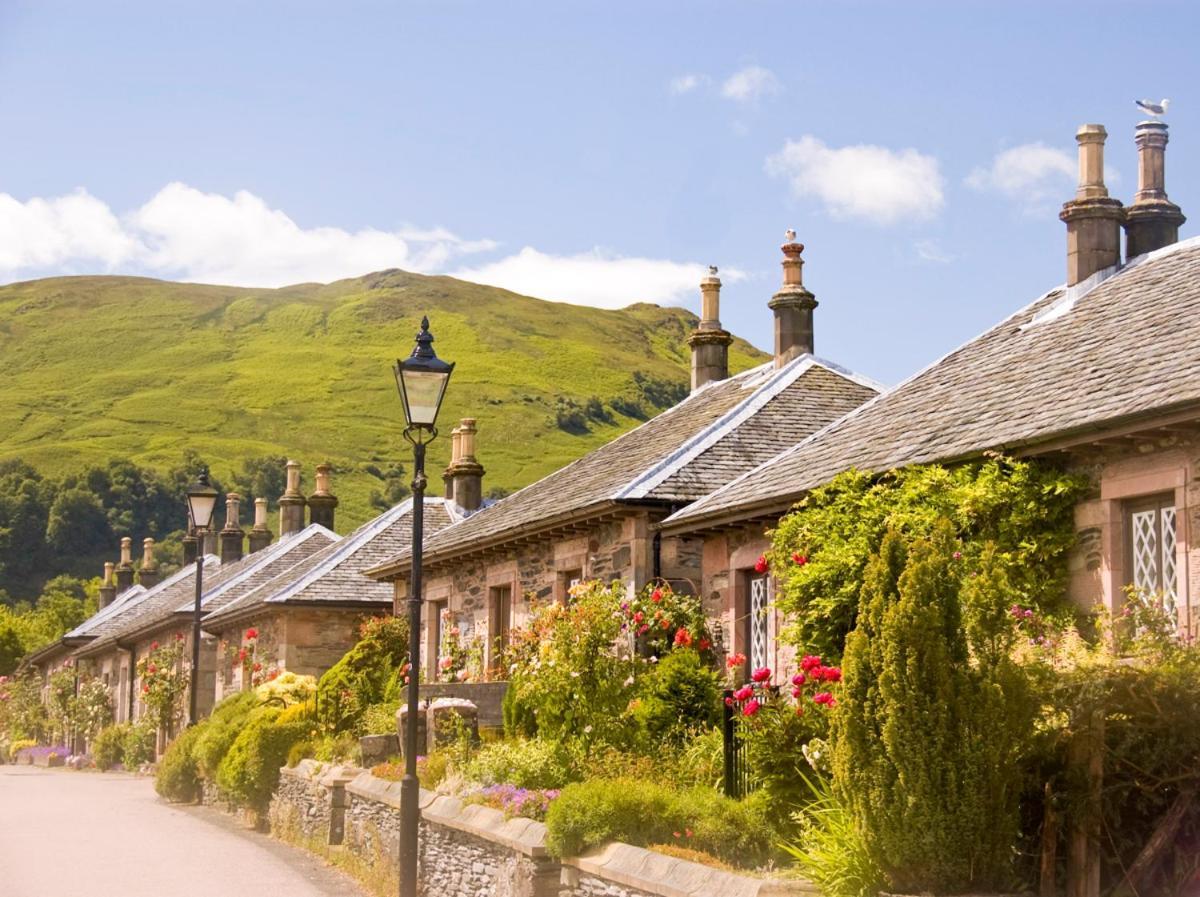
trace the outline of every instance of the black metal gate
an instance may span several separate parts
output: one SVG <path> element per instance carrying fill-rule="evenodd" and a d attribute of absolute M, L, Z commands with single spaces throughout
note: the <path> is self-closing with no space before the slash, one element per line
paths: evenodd
<path fill-rule="evenodd" d="M 724 693 L 723 716 L 724 793 L 731 798 L 742 798 L 752 790 L 744 742 L 739 731 L 740 727 L 740 715 L 736 706 L 733 702 L 733 691 L 727 689 Z"/>

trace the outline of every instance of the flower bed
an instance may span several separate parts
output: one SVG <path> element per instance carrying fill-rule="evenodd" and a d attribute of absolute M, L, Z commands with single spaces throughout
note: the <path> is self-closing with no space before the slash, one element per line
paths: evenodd
<path fill-rule="evenodd" d="M 70 749 L 62 745 L 47 746 L 40 745 L 21 749 L 15 754 L 15 762 L 19 764 L 47 767 L 59 767 L 64 765 L 66 758 L 71 754 Z"/>

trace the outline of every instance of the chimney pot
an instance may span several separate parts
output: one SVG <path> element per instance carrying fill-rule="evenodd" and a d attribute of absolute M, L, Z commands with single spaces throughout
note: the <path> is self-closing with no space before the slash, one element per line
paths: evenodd
<path fill-rule="evenodd" d="M 452 432 L 452 462 L 446 472 L 450 479 L 450 493 L 447 497 L 454 501 L 456 505 L 467 511 L 477 511 L 482 505 L 482 481 L 485 471 L 475 456 L 477 427 L 475 418 L 463 418 L 458 426 Z"/>
<path fill-rule="evenodd" d="M 218 553 L 222 564 L 232 563 L 241 559 L 243 555 L 244 532 L 240 526 L 240 506 L 241 498 L 240 494 L 231 492 L 226 495 L 226 524 L 218 535 Z"/>
<path fill-rule="evenodd" d="M 266 498 L 260 497 L 255 499 L 255 518 L 253 527 L 248 536 L 250 554 L 266 548 L 271 542 L 274 537 L 267 525 L 268 503 Z"/>
<path fill-rule="evenodd" d="M 727 379 L 729 375 L 728 364 L 728 348 L 733 338 L 731 334 L 723 329 L 720 322 L 719 307 L 721 283 L 716 266 L 709 266 L 708 273 L 701 279 L 701 316 L 696 329 L 688 336 L 688 344 L 691 350 L 691 388 L 693 392 L 711 382 Z"/>
<path fill-rule="evenodd" d="M 783 284 L 767 305 L 774 311 L 775 355 L 775 367 L 780 368 L 796 358 L 814 352 L 813 313 L 818 304 L 813 294 L 803 286 L 802 275 L 804 245 L 795 241 L 795 231 L 789 229 L 785 235 L 787 240 L 781 248 L 784 258 L 781 264 L 783 269 Z"/>
<path fill-rule="evenodd" d="M 115 569 L 116 581 L 116 595 L 120 595 L 133 585 L 134 575 L 134 570 L 131 557 L 132 551 L 132 538 L 127 536 L 120 539 L 120 561 Z"/>
<path fill-rule="evenodd" d="M 1068 244 L 1068 286 L 1072 286 L 1105 269 L 1120 264 L 1120 232 L 1125 210 L 1119 200 L 1109 197 L 1104 181 L 1104 144 L 1108 133 L 1100 124 L 1085 124 L 1078 129 L 1076 136 L 1079 149 L 1079 183 L 1075 199 L 1065 203 L 1059 217 L 1067 224 Z"/>
<path fill-rule="evenodd" d="M 280 534 L 281 538 L 304 529 L 304 517 L 306 500 L 300 491 L 300 463 L 291 459 L 286 464 L 287 474 L 287 487 L 285 493 L 279 498 L 280 520 Z"/>
<path fill-rule="evenodd" d="M 114 581 L 114 564 L 111 562 L 105 562 L 103 579 L 99 591 L 98 601 L 99 609 L 102 610 L 114 602 L 116 595 L 116 587 Z"/>
<path fill-rule="evenodd" d="M 310 511 L 310 523 L 319 524 L 333 531 L 335 523 L 335 511 L 339 502 L 337 498 L 331 491 L 331 465 L 324 463 L 317 466 L 315 475 L 316 483 L 315 492 L 307 498 Z"/>
<path fill-rule="evenodd" d="M 146 537 L 143 541 L 143 551 L 141 567 L 138 572 L 139 583 L 146 588 L 151 588 L 159 582 L 159 574 L 154 553 L 156 544 L 154 538 Z"/>
<path fill-rule="evenodd" d="M 196 562 L 199 550 L 199 543 L 194 531 L 189 530 L 186 536 L 181 540 L 183 552 L 183 562 L 185 566 Z"/>
<path fill-rule="evenodd" d="M 1139 166 L 1139 182 L 1134 201 L 1125 211 L 1126 245 L 1126 258 L 1130 259 L 1177 242 L 1179 228 L 1186 220 L 1180 208 L 1168 199 L 1165 184 L 1165 149 L 1168 142 L 1168 126 L 1162 121 L 1143 121 L 1136 126 L 1135 141 L 1138 148 Z"/>

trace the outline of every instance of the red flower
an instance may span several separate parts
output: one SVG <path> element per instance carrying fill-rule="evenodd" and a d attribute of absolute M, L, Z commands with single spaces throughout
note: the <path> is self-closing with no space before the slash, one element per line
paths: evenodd
<path fill-rule="evenodd" d="M 757 713 L 761 707 L 761 705 L 757 699 L 752 698 L 743 706 L 742 710 L 743 716 L 750 717 Z"/>
<path fill-rule="evenodd" d="M 792 690 L 792 694 L 793 698 L 798 699 L 802 697 L 803 692 L 801 688 L 797 687 Z"/>
<path fill-rule="evenodd" d="M 769 681 L 773 672 L 768 668 L 765 667 L 754 670 L 751 677 L 754 682 L 762 684 Z"/>
<path fill-rule="evenodd" d="M 655 603 L 660 603 L 663 597 L 662 589 L 655 589 L 651 595 L 651 600 Z"/>
<path fill-rule="evenodd" d="M 821 666 L 821 659 L 819 656 L 811 655 L 807 655 L 802 658 L 800 665 L 802 670 L 806 672 L 809 672 L 815 668 Z"/>
<path fill-rule="evenodd" d="M 262 670 L 262 664 L 259 662 L 255 662 L 252 668 L 253 672 L 258 672 Z"/>
<path fill-rule="evenodd" d="M 752 697 L 754 693 L 753 687 L 749 685 L 746 685 L 734 692 L 733 698 L 739 702 L 744 701 Z"/>
<path fill-rule="evenodd" d="M 157 650 L 159 647 L 159 642 L 157 641 L 153 641 L 150 647 L 151 652 L 152 651 Z"/>
<path fill-rule="evenodd" d="M 692 643 L 692 637 L 686 628 L 681 628 L 675 633 L 674 640 L 674 645 L 676 646 L 689 647 Z"/>
<path fill-rule="evenodd" d="M 726 663 L 727 667 L 731 669 L 744 665 L 746 662 L 746 658 L 744 654 L 738 653 L 728 656 Z"/>
<path fill-rule="evenodd" d="M 711 642 L 706 638 L 701 638 L 698 643 L 698 648 L 702 651 L 708 651 L 711 647 Z"/>
<path fill-rule="evenodd" d="M 177 632 L 175 635 L 175 639 L 178 641 L 182 641 L 184 638 L 184 636 L 182 632 Z"/>
<path fill-rule="evenodd" d="M 147 670 L 149 674 L 154 674 L 157 670 L 156 665 L 152 664 L 148 664 Z"/>
<path fill-rule="evenodd" d="M 765 555 L 760 555 L 755 564 L 754 568 L 757 573 L 762 574 L 767 572 L 769 568 L 769 564 Z"/>
<path fill-rule="evenodd" d="M 822 677 L 824 681 L 831 682 L 839 682 L 842 678 L 842 673 L 840 668 L 832 667 L 822 667 Z"/>
<path fill-rule="evenodd" d="M 142 690 L 144 694 L 148 694 L 150 690 L 150 689 L 149 685 L 144 685 Z"/>
<path fill-rule="evenodd" d="M 821 692 L 813 695 L 813 701 L 816 703 L 833 707 L 836 703 L 834 697 L 830 692 Z"/>
<path fill-rule="evenodd" d="M 726 697 L 724 700 L 727 707 L 732 707 L 734 703 L 734 699 L 731 697 Z"/>
<path fill-rule="evenodd" d="M 637 611 L 634 615 L 635 622 L 640 623 L 644 620 L 644 615 L 642 611 Z"/>
<path fill-rule="evenodd" d="M 800 672 L 792 677 L 792 683 L 796 686 L 802 686 L 806 684 L 807 678 L 803 672 Z"/>
<path fill-rule="evenodd" d="M 259 634 L 256 628 L 253 627 L 246 630 L 245 635 L 245 640 L 253 640 L 257 639 Z"/>
<path fill-rule="evenodd" d="M 808 562 L 808 557 L 798 552 L 794 552 L 791 557 L 794 563 L 798 566 L 805 566 Z"/>
<path fill-rule="evenodd" d="M 669 629 L 671 624 L 670 620 L 667 618 L 663 618 L 661 621 L 661 629 L 665 630 Z"/>

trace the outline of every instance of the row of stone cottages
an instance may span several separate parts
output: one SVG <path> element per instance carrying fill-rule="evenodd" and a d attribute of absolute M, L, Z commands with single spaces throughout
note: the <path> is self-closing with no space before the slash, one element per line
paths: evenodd
<path fill-rule="evenodd" d="M 690 339 L 693 392 L 679 404 L 544 479 L 496 503 L 481 501 L 483 469 L 476 458 L 474 420 L 455 429 L 445 497 L 427 499 L 426 580 L 422 664 L 427 680 L 436 682 L 447 638 L 480 639 L 490 668 L 509 630 L 529 616 L 532 600 L 562 600 L 581 579 L 621 580 L 635 589 L 658 577 L 701 595 L 724 651 L 746 653 L 749 665 L 787 669 L 792 657 L 779 640 L 770 576 L 755 570 L 770 528 L 804 493 L 849 468 L 881 471 L 919 462 L 959 462 L 993 450 L 1056 458 L 1091 474 L 1096 489 L 1077 509 L 1078 544 L 1071 562 L 1071 595 L 1082 606 L 1118 606 L 1129 583 L 1162 593 L 1178 610 L 1180 626 L 1194 632 L 1193 586 L 1200 562 L 1189 563 L 1200 432 L 1200 370 L 1188 348 L 1200 344 L 1200 240 L 1176 241 L 1184 216 L 1166 197 L 1163 170 L 1167 128 L 1160 121 L 1138 124 L 1139 188 L 1129 207 L 1109 196 L 1103 180 L 1104 128 L 1093 124 L 1078 130 L 1080 183 L 1060 214 L 1067 227 L 1067 280 L 890 391 L 813 354 L 814 296 L 801 283 L 802 249 L 790 232 L 783 248 L 783 284 L 768 303 L 774 314 L 775 349 L 772 361 L 730 377 L 726 360 L 732 337 L 719 323 L 719 280 L 714 269 L 701 283 L 702 316 Z M 306 500 L 299 490 L 299 467 L 290 463 L 278 542 L 270 545 L 261 504 L 245 558 L 236 496 L 230 496 L 228 520 L 217 538 L 217 556 L 206 555 L 201 708 L 277 668 L 319 675 L 349 648 L 360 616 L 402 606 L 407 594 L 411 502 L 404 502 L 344 538 L 335 534 L 327 470 L 318 470 L 316 492 Z M 157 641 L 188 633 L 193 597 L 192 566 L 156 583 L 149 550 L 135 586 L 127 541 L 114 580 L 97 615 L 32 659 L 45 672 L 72 660 L 106 678 L 118 720 L 138 717 L 136 662 Z"/>

